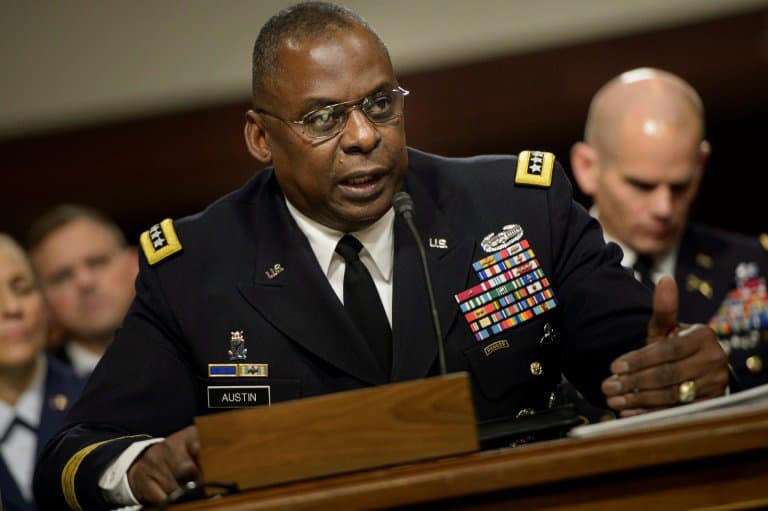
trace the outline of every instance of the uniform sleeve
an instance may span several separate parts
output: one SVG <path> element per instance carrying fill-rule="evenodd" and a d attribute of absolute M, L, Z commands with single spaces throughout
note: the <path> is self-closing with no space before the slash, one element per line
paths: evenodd
<path fill-rule="evenodd" d="M 605 399 L 600 389 L 601 381 L 610 375 L 609 365 L 619 355 L 643 346 L 651 313 L 651 292 L 635 280 L 631 273 L 621 266 L 622 251 L 616 244 L 605 244 L 600 224 L 589 215 L 583 207 L 573 201 L 571 186 L 562 169 L 558 168 L 548 197 L 552 228 L 553 255 L 565 340 L 563 348 L 563 366 L 565 375 L 589 401 L 598 406 L 605 406 Z"/>
<path fill-rule="evenodd" d="M 192 423 L 197 410 L 192 373 L 179 334 L 180 329 L 168 306 L 155 269 L 148 266 L 143 258 L 136 286 L 137 295 L 115 339 L 96 368 L 81 397 L 66 417 L 64 427 L 46 446 L 38 463 L 35 478 L 35 495 L 41 509 L 98 510 L 111 508 L 104 499 L 97 481 L 110 462 L 132 443 L 138 440 L 168 435 Z"/>

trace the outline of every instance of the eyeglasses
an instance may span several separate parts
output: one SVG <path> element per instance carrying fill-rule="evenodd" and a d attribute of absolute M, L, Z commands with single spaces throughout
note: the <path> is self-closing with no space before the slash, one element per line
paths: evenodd
<path fill-rule="evenodd" d="M 402 115 L 404 108 L 404 97 L 411 93 L 400 86 L 389 91 L 376 93 L 360 99 L 328 105 L 310 112 L 303 116 L 301 120 L 296 121 L 284 119 L 263 109 L 256 109 L 257 112 L 271 116 L 288 124 L 298 126 L 304 136 L 315 141 L 320 141 L 332 138 L 342 131 L 345 127 L 351 111 L 355 108 L 359 108 L 372 123 L 379 125 L 384 124 Z"/>

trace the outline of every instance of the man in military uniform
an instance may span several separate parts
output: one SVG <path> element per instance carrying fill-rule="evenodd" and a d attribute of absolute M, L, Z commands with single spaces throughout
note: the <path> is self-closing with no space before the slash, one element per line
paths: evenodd
<path fill-rule="evenodd" d="M 661 70 L 642 68 L 623 73 L 603 86 L 592 100 L 586 125 L 585 140 L 574 145 L 571 156 L 574 175 L 581 189 L 594 200 L 593 214 L 599 218 L 607 240 L 617 242 L 624 251 L 622 264 L 635 270 L 637 278 L 652 286 L 664 275 L 673 275 L 679 285 L 679 320 L 692 323 L 707 323 L 716 332 L 729 355 L 734 374 L 731 391 L 768 383 L 768 302 L 765 283 L 768 267 L 767 243 L 760 245 L 757 240 L 688 223 L 689 209 L 696 195 L 710 148 L 704 137 L 703 104 L 695 90 L 679 77 Z"/>
<path fill-rule="evenodd" d="M 405 147 L 404 90 L 397 81 L 385 46 L 369 26 L 348 9 L 310 2 L 279 13 L 262 28 L 254 48 L 254 108 L 247 113 L 246 142 L 255 159 L 271 165 L 238 190 L 194 216 L 175 222 L 165 220 L 142 235 L 143 254 L 134 305 L 63 431 L 49 445 L 37 471 L 36 493 L 50 508 L 99 509 L 136 500 L 147 504 L 161 501 L 182 482 L 199 477 L 194 417 L 240 403 L 261 404 L 436 375 L 436 349 L 417 245 L 391 207 L 394 194 L 403 188 L 414 198 L 417 230 L 427 242 L 448 370 L 470 372 L 478 419 L 529 414 L 546 407 L 563 370 L 588 398 L 630 414 L 721 394 L 727 382 L 725 357 L 711 332 L 701 327 L 678 336 L 674 284 L 656 293 L 652 317 L 649 292 L 619 266 L 620 250 L 605 245 L 598 224 L 571 200 L 571 187 L 551 153 L 526 152 L 516 157 L 441 158 Z M 236 386 L 251 389 L 246 396 L 226 391 Z"/>
<path fill-rule="evenodd" d="M 44 213 L 31 226 L 27 240 L 31 256 L 52 318 L 64 337 L 64 344 L 55 350 L 55 356 L 72 367 L 79 377 L 84 378 L 90 375 L 111 341 L 134 296 L 134 282 L 139 268 L 136 248 L 128 245 L 123 233 L 113 221 L 97 210 L 83 205 L 61 204 Z"/>

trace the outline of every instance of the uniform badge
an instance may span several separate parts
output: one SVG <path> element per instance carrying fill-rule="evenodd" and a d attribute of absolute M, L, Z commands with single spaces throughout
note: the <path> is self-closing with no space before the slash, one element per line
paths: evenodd
<path fill-rule="evenodd" d="M 271 387 L 267 385 L 259 386 L 207 386 L 208 408 L 247 408 L 271 404 Z"/>
<path fill-rule="evenodd" d="M 448 248 L 447 241 L 446 239 L 440 238 L 436 238 L 430 237 L 428 241 L 430 249 L 431 248 L 447 249 Z"/>
<path fill-rule="evenodd" d="M 557 307 L 557 302 L 550 284 L 533 250 L 527 240 L 516 238 L 520 240 L 512 243 L 482 259 L 472 264 L 480 283 L 455 295 L 456 301 L 476 340 L 482 341 Z M 518 229 L 522 236 L 522 228 Z M 555 332 L 550 331 L 550 337 Z"/>
<path fill-rule="evenodd" d="M 263 378 L 268 377 L 268 371 L 269 367 L 267 363 L 210 363 L 208 366 L 208 376 L 213 378 L 230 377 L 261 377 Z"/>
<path fill-rule="evenodd" d="M 150 229 L 144 232 L 140 236 L 140 244 L 147 260 L 150 265 L 154 265 L 173 254 L 182 250 L 182 246 L 177 236 L 171 219 L 166 219 L 158 224 L 153 225 Z"/>
<path fill-rule="evenodd" d="M 68 399 L 66 395 L 62 394 L 56 394 L 50 398 L 49 403 L 50 407 L 57 411 L 64 411 L 67 407 L 68 403 Z"/>
<path fill-rule="evenodd" d="M 504 225 L 501 232 L 497 233 L 493 232 L 484 237 L 481 243 L 483 250 L 487 253 L 495 252 L 509 247 L 522 238 L 523 234 L 523 230 L 521 226 L 517 224 Z"/>
<path fill-rule="evenodd" d="M 743 262 L 737 265 L 735 272 L 736 287 L 727 294 L 716 315 L 710 320 L 709 325 L 722 339 L 737 334 L 743 334 L 752 330 L 759 330 L 768 328 L 768 296 L 765 278 L 759 275 L 759 266 L 753 262 Z"/>
<path fill-rule="evenodd" d="M 483 351 L 486 357 L 490 357 L 492 354 L 501 349 L 506 349 L 510 348 L 509 340 L 503 339 L 494 342 L 485 347 Z"/>
<path fill-rule="evenodd" d="M 711 282 L 706 280 L 701 279 L 693 274 L 687 275 L 685 280 L 686 290 L 690 292 L 698 292 L 708 299 L 711 299 L 713 295 L 713 290 Z"/>
<path fill-rule="evenodd" d="M 712 257 L 707 254 L 701 253 L 697 253 L 695 257 L 695 261 L 698 266 L 707 269 L 713 269 L 713 262 Z"/>
<path fill-rule="evenodd" d="M 275 278 L 278 275 L 284 271 L 284 269 L 279 262 L 278 264 L 275 264 L 265 272 L 266 275 L 270 280 Z"/>
<path fill-rule="evenodd" d="M 230 348 L 228 352 L 229 360 L 245 360 L 248 351 L 245 345 L 244 331 L 232 331 L 230 334 Z"/>
<path fill-rule="evenodd" d="M 536 151 L 523 151 L 519 153 L 515 177 L 515 183 L 518 184 L 547 188 L 551 185 L 555 160 L 554 154 L 548 152 Z"/>
<path fill-rule="evenodd" d="M 541 336 L 540 341 L 540 345 L 544 346 L 552 344 L 557 341 L 557 335 L 552 326 L 548 321 L 544 326 L 542 338 Z"/>

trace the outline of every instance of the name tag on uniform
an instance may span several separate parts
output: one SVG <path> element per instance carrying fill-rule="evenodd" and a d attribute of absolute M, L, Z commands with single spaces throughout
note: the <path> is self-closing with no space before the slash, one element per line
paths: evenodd
<path fill-rule="evenodd" d="M 260 386 L 207 386 L 208 408 L 244 408 L 267 405 L 271 404 L 271 390 L 269 385 L 264 385 Z"/>

